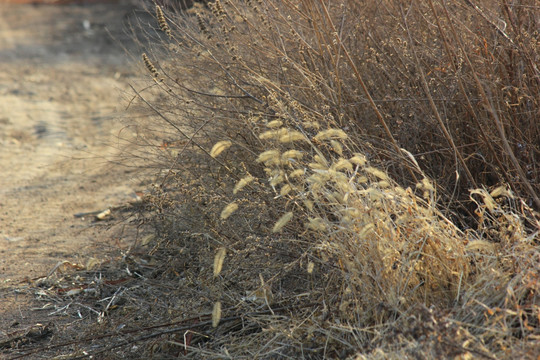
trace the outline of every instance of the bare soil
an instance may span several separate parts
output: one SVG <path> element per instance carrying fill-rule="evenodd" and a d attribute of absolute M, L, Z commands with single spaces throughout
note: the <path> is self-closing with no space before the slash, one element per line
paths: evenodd
<path fill-rule="evenodd" d="M 105 251 L 126 248 L 134 239 L 129 235 L 106 231 L 107 224 L 95 222 L 93 216 L 74 217 L 75 214 L 105 209 L 132 201 L 142 182 L 131 169 L 109 162 L 119 152 L 115 141 L 123 128 L 118 118 L 124 112 L 128 99 L 128 83 L 135 81 L 136 75 L 132 61 L 123 48 L 136 46 L 123 29 L 136 8 L 134 4 L 122 0 L 105 3 L 70 4 L 58 6 L 0 3 L 0 339 L 20 328 L 47 321 L 47 314 L 30 310 L 33 298 L 13 290 L 17 287 L 49 274 L 59 262 L 84 266 L 91 257 L 106 257 Z"/>

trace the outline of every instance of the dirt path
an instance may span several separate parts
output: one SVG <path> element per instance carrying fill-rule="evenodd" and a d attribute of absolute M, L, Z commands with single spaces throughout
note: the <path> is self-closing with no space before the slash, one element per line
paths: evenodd
<path fill-rule="evenodd" d="M 130 40 L 123 32 L 123 20 L 134 8 L 128 3 L 121 1 L 107 4 L 52 6 L 10 5 L 0 2 L 0 320 L 0 326 L 14 320 L 13 309 L 20 307 L 3 289 L 12 284 L 44 275 L 60 261 L 83 263 L 94 251 L 96 242 L 111 241 L 93 225 L 90 218 L 74 218 L 75 213 L 104 209 L 112 205 L 118 205 L 133 199 L 135 191 L 140 185 L 136 177 L 123 168 L 106 162 L 117 150 L 112 145 L 121 126 L 116 119 L 127 105 L 122 93 L 135 76 L 124 50 L 109 37 L 108 32 L 129 47 Z"/>

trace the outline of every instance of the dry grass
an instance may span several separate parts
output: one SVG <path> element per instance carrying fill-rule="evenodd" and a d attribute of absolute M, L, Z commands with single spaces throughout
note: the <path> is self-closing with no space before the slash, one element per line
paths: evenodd
<path fill-rule="evenodd" d="M 535 357 L 540 339 L 538 213 L 540 134 L 537 117 L 540 97 L 537 5 L 530 1 L 513 4 L 416 2 L 411 5 L 389 0 L 379 3 L 303 1 L 230 1 L 195 7 L 182 16 L 157 10 L 155 47 L 144 60 L 154 83 L 136 93 L 139 101 L 153 110 L 156 122 L 137 124 L 142 139 L 156 148 L 164 170 L 158 192 L 146 198 L 158 214 L 153 217 L 160 241 L 154 244 L 154 254 L 184 258 L 199 269 L 196 273 L 167 264 L 180 282 L 191 281 L 182 289 L 201 300 L 177 309 L 186 318 L 205 310 L 214 322 L 198 340 L 190 340 L 185 356 L 212 358 L 312 358 L 483 357 L 490 358 Z"/>
<path fill-rule="evenodd" d="M 127 155 L 161 171 L 140 215 L 141 223 L 153 225 L 154 238 L 143 241 L 147 251 L 139 285 L 131 300 L 138 311 L 149 315 L 140 332 L 159 322 L 168 322 L 168 330 L 137 338 L 145 356 L 159 358 L 341 358 L 362 359 L 415 358 L 537 358 L 540 340 L 540 292 L 539 207 L 540 106 L 538 6 L 534 1 L 509 2 L 467 1 L 448 4 L 430 0 L 408 4 L 401 2 L 229 0 L 196 7 L 181 15 L 158 9 L 154 25 L 142 24 L 142 32 L 153 40 L 154 47 L 145 49 L 141 62 L 152 80 L 137 88 L 134 102 L 151 110 L 153 119 L 134 119 L 130 126 L 137 131 L 138 140 Z M 128 312 L 129 324 L 142 326 L 141 319 Z"/>

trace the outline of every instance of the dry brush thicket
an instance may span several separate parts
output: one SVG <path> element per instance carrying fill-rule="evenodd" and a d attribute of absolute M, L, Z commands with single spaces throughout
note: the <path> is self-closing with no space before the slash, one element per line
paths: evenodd
<path fill-rule="evenodd" d="M 137 89 L 137 101 L 152 112 L 154 121 L 137 121 L 138 143 L 129 156 L 143 159 L 161 170 L 156 187 L 146 198 L 146 221 L 154 224 L 157 237 L 149 243 L 151 255 L 164 261 L 162 278 L 180 287 L 167 293 L 176 300 L 175 316 L 191 317 L 205 311 L 212 314 L 213 327 L 195 339 L 163 341 L 179 346 L 189 340 L 185 356 L 212 358 L 394 358 L 411 357 L 504 358 L 537 356 L 540 342 L 539 224 L 540 154 L 540 90 L 539 7 L 535 1 L 355 1 L 221 0 L 178 14 L 157 7 L 155 24 L 142 24 L 142 31 L 155 40 L 141 57 L 153 81 Z"/>

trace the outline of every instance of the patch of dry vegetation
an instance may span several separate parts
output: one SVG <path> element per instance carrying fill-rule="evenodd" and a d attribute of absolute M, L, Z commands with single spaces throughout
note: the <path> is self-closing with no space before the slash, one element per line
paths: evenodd
<path fill-rule="evenodd" d="M 99 319 L 98 327 L 125 329 L 108 335 L 118 340 L 93 352 L 121 356 L 165 358 L 340 358 L 363 359 L 412 358 L 537 358 L 540 340 L 540 260 L 539 241 L 540 135 L 538 120 L 540 95 L 539 6 L 533 1 L 508 2 L 470 1 L 448 3 L 432 0 L 408 3 L 396 0 L 373 2 L 348 1 L 226 0 L 197 6 L 181 15 L 157 7 L 154 25 L 142 24 L 141 32 L 154 41 L 141 55 L 141 66 L 149 72 L 149 82 L 136 88 L 133 102 L 152 111 L 152 119 L 131 119 L 130 128 L 137 131 L 137 141 L 124 153 L 137 164 L 160 169 L 159 177 L 140 207 L 138 225 L 152 225 L 152 235 L 139 238 L 142 252 L 131 249 L 122 260 L 138 283 L 125 287 Z"/>
<path fill-rule="evenodd" d="M 153 110 L 156 121 L 137 124 L 140 137 L 156 152 L 152 159 L 163 166 L 156 190 L 145 199 L 157 234 L 151 254 L 162 262 L 161 286 L 174 286 L 167 294 L 176 301 L 174 315 L 189 318 L 202 313 L 213 321 L 194 336 L 178 341 L 163 336 L 161 346 L 147 349 L 160 357 L 176 345 L 187 357 L 224 358 L 318 358 L 475 357 L 496 358 L 535 357 L 540 339 L 538 212 L 540 133 L 538 123 L 540 88 L 537 5 L 530 0 L 517 3 L 463 2 L 448 4 L 430 0 L 408 4 L 391 0 L 375 3 L 352 1 L 229 1 L 213 2 L 178 15 L 157 10 L 156 32 L 162 31 L 161 40 L 142 57 L 154 83 L 136 93 L 139 102 Z M 148 157 L 148 147 L 140 147 L 141 157 Z"/>

